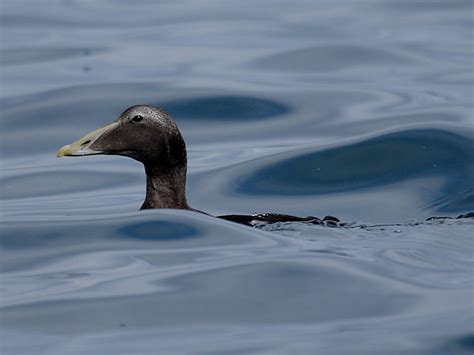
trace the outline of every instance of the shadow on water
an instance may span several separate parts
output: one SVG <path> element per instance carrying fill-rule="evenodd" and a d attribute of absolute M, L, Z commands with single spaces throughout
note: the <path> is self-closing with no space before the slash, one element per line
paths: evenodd
<path fill-rule="evenodd" d="M 471 182 L 474 178 L 474 159 L 471 152 L 474 148 L 474 142 L 467 138 L 447 132 L 436 130 L 415 130 L 413 131 L 404 131 L 374 138 L 347 146 L 303 154 L 267 165 L 241 181 L 237 192 L 252 195 L 290 195 L 325 194 L 366 188 L 389 184 L 408 179 L 424 176 L 443 176 L 446 180 L 444 194 L 453 195 L 469 190 Z M 467 203 L 466 208 L 472 209 L 474 204 Z"/>

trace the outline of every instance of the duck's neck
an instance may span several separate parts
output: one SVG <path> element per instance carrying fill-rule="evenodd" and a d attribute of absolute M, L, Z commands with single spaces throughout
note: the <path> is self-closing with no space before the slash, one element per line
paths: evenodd
<path fill-rule="evenodd" d="M 190 209 L 187 203 L 185 194 L 186 182 L 186 167 L 178 168 L 164 172 L 160 172 L 153 169 L 149 169 L 145 166 L 146 177 L 147 181 L 146 188 L 146 197 L 141 209 L 163 208 L 180 209 Z"/>

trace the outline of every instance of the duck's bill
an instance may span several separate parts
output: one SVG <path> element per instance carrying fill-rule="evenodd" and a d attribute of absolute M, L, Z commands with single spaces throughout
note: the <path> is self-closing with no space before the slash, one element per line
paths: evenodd
<path fill-rule="evenodd" d="M 57 153 L 57 157 L 70 156 L 83 156 L 103 154 L 107 154 L 107 152 L 102 150 L 94 149 L 94 143 L 102 136 L 107 132 L 113 129 L 117 126 L 116 122 L 96 130 L 88 134 L 74 142 L 70 144 L 64 146 L 59 149 Z"/>

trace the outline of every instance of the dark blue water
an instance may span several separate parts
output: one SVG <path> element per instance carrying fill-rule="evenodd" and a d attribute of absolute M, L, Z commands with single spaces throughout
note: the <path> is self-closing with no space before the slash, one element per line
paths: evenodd
<path fill-rule="evenodd" d="M 0 352 L 6 354 L 467 354 L 474 352 L 473 219 L 422 221 L 431 216 L 456 216 L 474 209 L 473 1 L 264 1 L 149 1 L 9 0 L 1 3 L 1 94 L 0 101 L 1 207 Z M 56 160 L 56 149 L 113 120 L 130 104 L 161 105 L 173 114 L 187 142 L 189 162 L 188 201 L 195 208 L 215 214 L 273 212 L 317 216 L 334 215 L 349 223 L 344 229 L 289 222 L 253 229 L 196 213 L 170 210 L 137 211 L 144 198 L 145 177 L 141 165 L 127 158 L 106 156 Z"/>

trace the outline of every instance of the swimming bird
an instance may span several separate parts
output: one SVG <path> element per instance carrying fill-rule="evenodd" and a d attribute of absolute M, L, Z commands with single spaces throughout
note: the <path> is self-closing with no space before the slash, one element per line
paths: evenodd
<path fill-rule="evenodd" d="M 74 142 L 59 149 L 57 153 L 57 157 L 70 156 L 85 156 L 101 154 L 127 156 L 140 162 L 144 165 L 146 176 L 146 197 L 140 209 L 162 208 L 192 210 L 203 213 L 190 207 L 187 201 L 186 194 L 187 155 L 185 142 L 176 124 L 166 111 L 158 107 L 143 105 L 137 105 L 128 108 L 112 123 L 88 134 Z M 320 224 L 325 223 L 338 222 L 337 218 L 328 215 L 322 220 L 314 216 L 302 217 L 272 213 L 244 215 L 226 215 L 217 217 L 247 225 L 253 225 L 263 223 L 302 221 Z"/>

